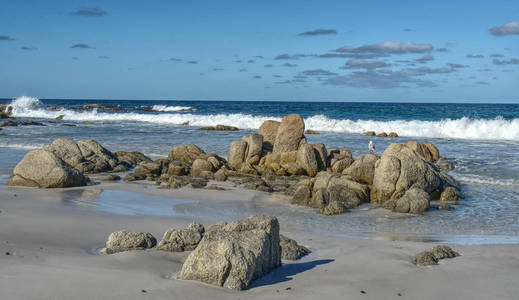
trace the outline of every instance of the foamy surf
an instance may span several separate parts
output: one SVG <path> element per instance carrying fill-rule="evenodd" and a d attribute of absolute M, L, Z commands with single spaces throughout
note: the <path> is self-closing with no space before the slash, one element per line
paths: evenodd
<path fill-rule="evenodd" d="M 196 109 L 192 107 L 186 106 L 175 106 L 157 105 L 153 105 L 151 109 L 152 111 L 163 112 L 169 112 L 188 111 L 195 111 Z"/>
<path fill-rule="evenodd" d="M 385 121 L 367 120 L 333 119 L 320 114 L 305 119 L 306 128 L 326 132 L 361 134 L 366 131 L 387 132 L 397 132 L 400 136 L 426 138 L 468 139 L 475 140 L 500 140 L 519 141 L 519 119 L 507 120 L 499 117 L 494 119 L 477 119 L 465 117 L 457 119 L 447 119 L 436 121 L 410 120 L 397 120 Z M 257 129 L 266 120 L 280 120 L 280 117 L 268 116 L 260 116 L 248 114 L 210 114 L 206 115 L 190 113 L 167 113 L 169 108 L 170 111 L 183 109 L 189 107 L 155 105 L 154 107 L 165 113 L 158 114 L 146 114 L 131 112 L 99 112 L 95 109 L 91 111 L 75 111 L 71 110 L 51 111 L 45 109 L 43 103 L 36 98 L 26 97 L 20 97 L 10 102 L 13 109 L 13 115 L 18 117 L 45 118 L 53 119 L 63 114 L 63 120 L 81 121 L 119 122 L 123 121 L 176 125 L 188 122 L 192 126 L 212 126 L 223 124 L 245 129 Z"/>

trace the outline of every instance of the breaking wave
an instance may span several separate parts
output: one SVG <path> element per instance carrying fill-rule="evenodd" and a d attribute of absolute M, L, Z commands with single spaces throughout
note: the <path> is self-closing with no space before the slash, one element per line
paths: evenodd
<path fill-rule="evenodd" d="M 153 105 L 151 109 L 151 110 L 159 112 L 169 112 L 188 111 L 192 111 L 196 110 L 195 108 L 187 106 L 175 106 L 157 105 Z"/>
<path fill-rule="evenodd" d="M 465 117 L 457 119 L 447 119 L 436 121 L 410 120 L 396 120 L 386 121 L 339 119 L 332 119 L 322 115 L 316 115 L 305 119 L 306 128 L 325 132 L 348 133 L 362 133 L 366 131 L 385 132 L 397 132 L 400 136 L 415 137 L 465 139 L 482 140 L 502 140 L 519 141 L 519 119 L 507 120 L 499 117 L 494 119 L 477 119 Z M 28 97 L 19 97 L 10 104 L 13 108 L 13 115 L 19 117 L 46 118 L 55 118 L 64 114 L 63 120 L 83 121 L 117 122 L 121 121 L 140 122 L 175 125 L 187 122 L 192 126 L 213 126 L 220 124 L 234 126 L 244 129 L 257 129 L 266 120 L 281 120 L 281 117 L 265 116 L 256 116 L 249 114 L 238 113 L 232 114 L 211 114 L 207 115 L 188 113 L 177 113 L 145 114 L 132 112 L 128 113 L 99 112 L 95 109 L 91 111 L 75 111 L 66 109 L 59 111 L 47 111 L 39 99 Z M 164 110 L 175 106 L 164 106 Z"/>

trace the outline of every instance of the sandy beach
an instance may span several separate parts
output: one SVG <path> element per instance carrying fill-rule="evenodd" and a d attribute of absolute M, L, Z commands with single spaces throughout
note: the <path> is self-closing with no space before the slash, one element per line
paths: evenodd
<path fill-rule="evenodd" d="M 1 188 L 0 195 L 2 201 L 0 205 L 0 299 L 162 299 L 166 298 L 199 299 L 315 299 L 319 297 L 330 299 L 513 299 L 519 291 L 516 281 L 519 271 L 519 245 L 488 245 L 474 246 L 450 245 L 463 256 L 441 261 L 439 266 L 419 267 L 411 263 L 414 255 L 435 245 L 431 243 L 366 239 L 350 239 L 311 234 L 291 228 L 289 235 L 312 250 L 312 254 L 294 262 L 283 262 L 283 266 L 254 282 L 249 289 L 239 292 L 191 281 L 173 280 L 189 252 L 175 253 L 153 250 L 124 252 L 112 255 L 99 255 L 98 250 L 102 247 L 111 232 L 122 229 L 150 232 L 159 239 L 167 228 L 183 228 L 193 220 L 181 217 L 127 216 L 88 210 L 66 204 L 59 196 L 60 190 L 44 190 L 17 188 Z M 225 200 L 250 201 L 256 197 L 268 197 L 267 193 L 255 192 L 191 190 L 193 189 L 167 190 L 169 197 L 203 199 L 217 202 Z M 83 189 L 123 189 L 140 192 L 143 197 L 163 192 L 159 190 L 150 190 L 135 184 L 104 184 Z M 196 219 L 196 221 L 209 225 L 209 220 Z M 281 233 L 287 232 L 281 222 Z"/>

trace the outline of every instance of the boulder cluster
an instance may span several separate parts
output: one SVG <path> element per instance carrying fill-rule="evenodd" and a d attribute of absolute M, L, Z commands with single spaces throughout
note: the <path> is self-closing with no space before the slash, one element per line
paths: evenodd
<path fill-rule="evenodd" d="M 461 255 L 459 253 L 453 250 L 449 246 L 443 245 L 439 245 L 434 247 L 429 251 L 424 251 L 417 254 L 413 260 L 413 263 L 417 265 L 423 266 L 438 265 L 439 260 L 449 258 L 454 258 Z"/>
<path fill-rule="evenodd" d="M 43 149 L 38 149 L 28 152 L 15 168 L 12 176 L 7 184 L 13 186 L 23 186 L 45 188 L 61 188 L 87 185 L 91 181 L 83 174 L 89 174 L 103 172 L 112 172 L 125 171 L 134 167 L 138 163 L 151 160 L 140 153 L 136 152 L 120 152 L 112 153 L 97 142 L 93 140 L 84 140 L 76 142 L 69 139 L 57 139 L 52 143 L 43 147 Z"/>
<path fill-rule="evenodd" d="M 161 158 L 154 161 L 139 152 L 111 152 L 92 140 L 74 142 L 68 139 L 58 139 L 41 149 L 29 152 L 16 167 L 9 184 L 47 188 L 79 186 L 88 184 L 88 179 L 84 174 L 104 172 L 121 172 L 135 168 L 123 178 L 127 181 L 144 180 L 152 181 L 164 188 L 205 188 L 210 180 L 229 181 L 246 188 L 267 192 L 280 192 L 292 196 L 292 203 L 317 208 L 321 214 L 332 215 L 343 213 L 363 203 L 376 203 L 388 209 L 402 213 L 421 213 L 428 210 L 431 200 L 444 200 L 438 208 L 449 209 L 448 203 L 463 199 L 454 179 L 442 171 L 441 164 L 445 163 L 438 150 L 433 144 L 409 141 L 405 144 L 392 143 L 380 157 L 372 153 L 353 157 L 349 149 L 327 148 L 323 143 L 309 144 L 304 134 L 305 126 L 303 119 L 295 113 L 284 117 L 281 122 L 269 120 L 263 123 L 256 134 L 249 135 L 231 143 L 227 160 L 215 154 L 205 152 L 196 145 L 182 145 L 174 147 L 166 158 Z"/>
<path fill-rule="evenodd" d="M 222 222 L 212 226 L 205 230 L 204 226 L 198 223 L 192 223 L 185 230 L 170 229 L 165 232 L 161 241 L 157 244 L 157 239 L 150 233 L 123 230 L 111 233 L 101 254 L 112 254 L 125 251 L 153 249 L 172 252 L 192 251 L 184 263 L 182 269 L 178 275 L 178 279 L 195 280 L 240 291 L 248 287 L 251 281 L 260 277 L 281 265 L 281 260 L 296 260 L 312 251 L 293 240 L 279 233 L 279 224 L 277 218 L 264 215 L 250 217 L 244 220 L 227 223 Z"/>

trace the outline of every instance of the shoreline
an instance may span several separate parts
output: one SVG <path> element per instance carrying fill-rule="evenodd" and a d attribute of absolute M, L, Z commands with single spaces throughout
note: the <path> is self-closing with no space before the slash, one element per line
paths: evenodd
<path fill-rule="evenodd" d="M 143 298 L 157 299 L 167 297 L 227 299 L 234 296 L 241 299 L 290 298 L 313 299 L 324 296 L 330 299 L 338 299 L 367 297 L 371 299 L 401 298 L 398 293 L 409 299 L 434 299 L 456 295 L 458 299 L 480 298 L 509 299 L 519 292 L 515 279 L 519 273 L 519 245 L 452 246 L 463 255 L 454 259 L 442 261 L 440 265 L 431 267 L 418 267 L 411 263 L 414 254 L 432 247 L 432 243 L 339 238 L 293 230 L 288 231 L 290 236 L 314 252 L 300 261 L 290 262 L 254 282 L 248 290 L 237 292 L 195 282 L 171 279 L 180 269 L 189 252 L 173 253 L 153 250 L 124 252 L 112 255 L 92 255 L 91 249 L 102 246 L 110 232 L 123 229 L 152 232 L 159 239 L 167 228 L 183 228 L 193 220 L 176 217 L 144 216 L 140 215 L 128 216 L 78 209 L 57 203 L 49 193 L 34 189 L 18 188 L 2 188 L 0 194 L 3 200 L 0 206 L 0 251 L 0 297 L 11 299 L 34 299 L 79 298 L 88 299 Z M 236 191 L 224 193 L 230 197 L 223 197 L 211 191 L 175 191 L 196 197 L 205 193 L 210 201 L 239 200 L 241 196 Z M 19 289 L 17 282 L 31 282 L 31 289 Z M 155 190 L 146 190 L 138 185 L 129 189 L 142 190 L 146 193 L 161 194 Z M 207 225 L 207 220 L 195 219 Z M 282 233 L 287 231 L 281 222 Z"/>

